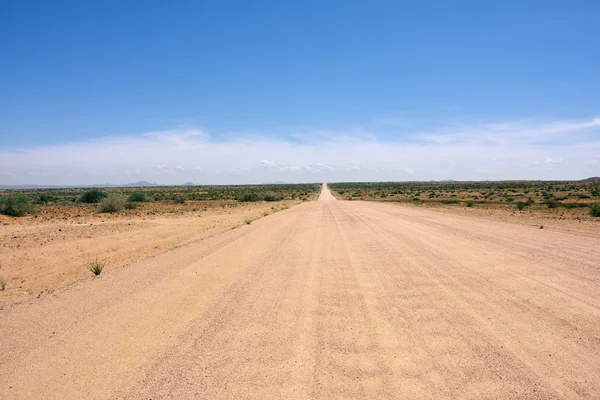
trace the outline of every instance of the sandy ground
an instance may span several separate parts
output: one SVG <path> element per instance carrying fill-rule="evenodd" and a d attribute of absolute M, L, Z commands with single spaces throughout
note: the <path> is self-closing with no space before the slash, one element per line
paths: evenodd
<path fill-rule="evenodd" d="M 246 219 L 254 220 L 263 217 L 265 213 L 273 213 L 298 203 L 297 201 L 287 201 L 268 203 L 254 203 L 218 202 L 189 202 L 185 206 L 154 203 L 141 204 L 142 209 L 114 214 L 97 214 L 94 206 L 72 207 L 55 206 L 42 208 L 38 214 L 22 218 L 15 218 L 0 215 L 0 280 L 6 281 L 6 290 L 0 293 L 0 306 L 10 303 L 22 301 L 32 296 L 43 296 L 62 286 L 68 285 L 80 279 L 90 277 L 89 263 L 98 259 L 104 266 L 104 271 L 137 262 L 142 259 L 222 232 L 244 224 Z"/>
<path fill-rule="evenodd" d="M 325 188 L 318 202 L 305 203 L 239 227 L 73 284 L 50 294 L 6 307 L 0 314 L 0 399 L 194 399 L 273 398 L 304 399 L 358 398 L 443 399 L 600 399 L 600 236 L 530 226 L 392 204 L 336 201 Z"/>

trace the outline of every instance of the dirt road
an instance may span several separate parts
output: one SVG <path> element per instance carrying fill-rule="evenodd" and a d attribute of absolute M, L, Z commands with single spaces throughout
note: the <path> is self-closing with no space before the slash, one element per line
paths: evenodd
<path fill-rule="evenodd" d="M 75 284 L 50 295 L 0 310 L 0 399 L 222 399 L 249 398 L 329 399 L 333 398 L 472 399 L 599 399 L 600 391 L 600 238 L 387 204 L 336 201 L 325 187 L 318 201 L 303 204 L 246 225 Z"/>

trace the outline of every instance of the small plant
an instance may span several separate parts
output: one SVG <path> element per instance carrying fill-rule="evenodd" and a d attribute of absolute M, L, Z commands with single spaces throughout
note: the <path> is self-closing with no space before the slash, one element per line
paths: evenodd
<path fill-rule="evenodd" d="M 101 262 L 96 258 L 95 260 L 89 263 L 88 267 L 91 272 L 96 276 L 100 275 L 104 267 L 103 263 Z"/>
<path fill-rule="evenodd" d="M 594 217 L 600 217 L 600 203 L 596 203 L 591 207 L 590 211 L 590 215 Z"/>
<path fill-rule="evenodd" d="M 17 217 L 23 216 L 27 214 L 33 214 L 35 211 L 35 207 L 31 203 L 28 197 L 24 195 L 16 193 L 12 193 L 7 196 L 0 199 L 0 214 Z"/>
<path fill-rule="evenodd" d="M 539 229 L 544 229 L 544 227 L 542 224 Z"/>
<path fill-rule="evenodd" d="M 7 283 L 6 280 L 2 279 L 0 279 L 0 290 L 4 291 L 6 288 Z"/>
<path fill-rule="evenodd" d="M 123 196 L 114 195 L 110 195 L 100 203 L 97 209 L 97 212 L 102 213 L 113 213 L 123 210 L 125 202 Z"/>
<path fill-rule="evenodd" d="M 519 211 L 521 211 L 526 207 L 526 203 L 520 202 L 519 201 L 516 205 Z"/>
<path fill-rule="evenodd" d="M 78 196 L 76 202 L 81 203 L 91 203 L 89 204 L 99 203 L 100 201 L 108 196 L 107 194 L 97 189 L 93 189 L 93 190 L 86 191 L 82 193 L 82 194 Z"/>
<path fill-rule="evenodd" d="M 250 225 L 252 223 L 252 219 L 246 219 L 245 222 L 245 224 Z"/>
<path fill-rule="evenodd" d="M 470 202 L 467 202 L 466 206 L 468 207 L 472 207 L 474 206 L 474 202 L 472 201 L 468 201 Z"/>

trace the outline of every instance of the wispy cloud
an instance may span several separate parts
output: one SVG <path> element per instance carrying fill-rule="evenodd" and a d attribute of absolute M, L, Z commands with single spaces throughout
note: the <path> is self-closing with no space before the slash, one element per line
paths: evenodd
<path fill-rule="evenodd" d="M 192 127 L 57 145 L 16 150 L 0 150 L 0 183 L 28 183 L 67 184 L 112 182 L 125 183 L 132 179 L 153 181 L 166 184 L 190 181 L 201 183 L 256 183 L 268 181 L 406 180 L 453 179 L 576 179 L 584 177 L 600 164 L 600 118 L 579 121 L 505 122 L 459 124 L 426 132 L 378 133 L 376 129 L 356 128 L 340 131 L 316 131 L 277 138 L 268 132 L 261 136 L 254 133 L 250 138 L 243 135 L 214 138 L 205 130 Z"/>

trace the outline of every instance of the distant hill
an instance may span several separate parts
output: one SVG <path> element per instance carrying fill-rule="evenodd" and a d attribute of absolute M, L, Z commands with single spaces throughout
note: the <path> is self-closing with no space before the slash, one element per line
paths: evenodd
<path fill-rule="evenodd" d="M 184 183 L 180 186 L 194 186 L 196 185 L 192 182 L 187 182 L 185 183 Z"/>
<path fill-rule="evenodd" d="M 586 179 L 580 180 L 583 182 L 589 182 L 600 181 L 600 177 L 591 177 Z"/>
<path fill-rule="evenodd" d="M 151 183 L 146 181 L 140 181 L 133 183 L 129 183 L 125 186 L 134 187 L 140 187 L 155 186 L 159 186 L 159 185 L 155 183 Z"/>
<path fill-rule="evenodd" d="M 0 185 L 0 189 L 42 189 L 65 188 L 97 188 L 120 187 L 150 187 L 161 186 L 161 185 L 144 181 L 137 182 L 124 184 L 114 184 L 106 183 L 102 184 L 82 185 L 40 185 L 34 184 L 12 185 Z"/>

